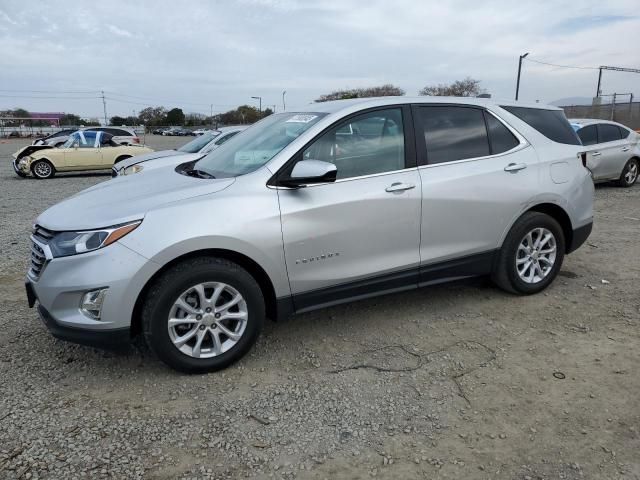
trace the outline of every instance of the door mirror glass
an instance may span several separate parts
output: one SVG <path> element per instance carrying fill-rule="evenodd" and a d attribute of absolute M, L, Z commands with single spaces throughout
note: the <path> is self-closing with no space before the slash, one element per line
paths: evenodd
<path fill-rule="evenodd" d="M 280 185 L 291 187 L 299 187 L 305 185 L 322 183 L 335 182 L 337 175 L 337 169 L 335 165 L 325 161 L 309 159 L 310 160 L 302 160 L 296 163 L 289 177 L 280 181 Z"/>

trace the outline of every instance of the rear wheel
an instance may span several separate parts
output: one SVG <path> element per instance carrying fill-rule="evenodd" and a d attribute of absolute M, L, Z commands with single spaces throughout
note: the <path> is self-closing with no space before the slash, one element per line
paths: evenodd
<path fill-rule="evenodd" d="M 35 178 L 40 179 L 47 179 L 53 177 L 55 173 L 55 169 L 51 163 L 47 160 L 36 160 L 31 166 L 31 171 Z"/>
<path fill-rule="evenodd" d="M 565 242 L 563 230 L 556 220 L 545 214 L 538 212 L 527 212 L 516 222 L 508 234 L 500 251 L 492 278 L 499 287 L 507 291 L 518 294 L 533 294 L 542 291 L 555 279 L 562 265 L 565 249 Z"/>
<path fill-rule="evenodd" d="M 637 158 L 631 158 L 626 164 L 624 168 L 618 181 L 618 185 L 624 187 L 630 187 L 634 185 L 637 180 L 639 171 L 640 170 L 639 163 Z"/>
<path fill-rule="evenodd" d="M 259 336 L 265 317 L 265 305 L 261 289 L 253 277 L 245 270 L 235 263 L 219 258 L 204 257 L 185 261 L 165 272 L 151 288 L 145 300 L 142 313 L 143 331 L 147 344 L 162 361 L 174 369 L 188 373 L 205 373 L 225 368 L 246 354 Z"/>

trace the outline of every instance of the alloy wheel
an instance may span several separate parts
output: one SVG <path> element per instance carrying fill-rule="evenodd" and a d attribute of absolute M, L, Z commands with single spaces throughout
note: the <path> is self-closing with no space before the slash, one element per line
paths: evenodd
<path fill-rule="evenodd" d="M 636 162 L 632 161 L 627 165 L 627 168 L 624 174 L 624 178 L 627 183 L 627 184 L 631 185 L 636 181 L 638 174 L 638 165 Z"/>
<path fill-rule="evenodd" d="M 168 319 L 168 332 L 173 345 L 184 354 L 194 358 L 211 358 L 226 352 L 235 346 L 241 338 L 247 326 L 248 314 L 247 303 L 239 291 L 227 284 L 219 282 L 208 282 L 195 285 L 181 293 L 171 307 Z"/>
<path fill-rule="evenodd" d="M 41 161 L 36 164 L 34 168 L 34 173 L 39 177 L 45 178 L 46 177 L 50 176 L 52 171 L 51 168 L 52 168 L 47 162 Z"/>
<path fill-rule="evenodd" d="M 535 228 L 525 235 L 518 246 L 515 260 L 517 272 L 521 280 L 527 283 L 532 284 L 540 282 L 549 275 L 555 265 L 557 250 L 556 238 L 551 231 L 545 228 Z"/>

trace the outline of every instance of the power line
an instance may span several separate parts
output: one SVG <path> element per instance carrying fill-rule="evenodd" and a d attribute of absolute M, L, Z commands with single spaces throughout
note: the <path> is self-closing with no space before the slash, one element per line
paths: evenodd
<path fill-rule="evenodd" d="M 102 97 L 96 96 L 77 97 L 73 96 L 69 97 L 70 96 L 40 96 L 18 95 L 0 95 L 0 97 L 5 98 L 19 98 L 42 99 L 60 99 L 64 100 L 71 99 L 83 99 L 85 100 L 90 99 L 101 98 Z"/>
<path fill-rule="evenodd" d="M 535 63 L 550 66 L 562 68 L 578 69 L 589 70 L 597 70 L 600 68 L 598 67 L 578 66 L 566 65 L 556 64 L 548 62 L 541 61 L 529 58 L 525 58 L 524 60 Z"/>
<path fill-rule="evenodd" d="M 4 92 L 27 93 L 51 93 L 74 94 L 94 94 L 101 93 L 98 91 L 73 91 L 51 90 L 32 90 L 0 89 L 0 92 Z"/>

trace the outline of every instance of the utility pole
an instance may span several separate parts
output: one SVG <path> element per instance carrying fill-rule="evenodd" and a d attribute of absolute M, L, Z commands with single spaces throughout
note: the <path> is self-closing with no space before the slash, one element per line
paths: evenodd
<path fill-rule="evenodd" d="M 517 77 L 516 91 L 515 95 L 515 99 L 517 102 L 519 95 L 519 90 L 521 74 L 522 64 L 523 59 L 527 57 L 530 53 L 528 52 L 524 54 L 519 56 L 519 61 Z"/>
<path fill-rule="evenodd" d="M 211 104 L 210 107 L 210 114 L 211 124 L 213 127 L 213 104 Z"/>
<path fill-rule="evenodd" d="M 107 118 L 106 99 L 105 101 L 104 91 L 101 91 L 101 95 L 103 103 L 104 118 L 105 126 L 107 126 L 108 125 Z"/>
<path fill-rule="evenodd" d="M 260 96 L 253 96 L 250 98 L 259 100 L 259 109 L 260 115 L 262 112 L 262 106 L 261 108 L 262 102 L 262 97 Z"/>
<path fill-rule="evenodd" d="M 282 93 L 282 98 L 283 112 L 286 111 L 285 97 L 286 91 L 285 89 Z"/>

